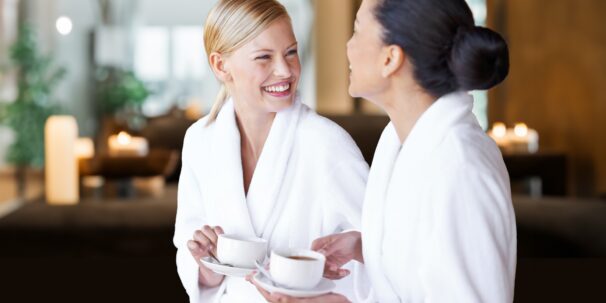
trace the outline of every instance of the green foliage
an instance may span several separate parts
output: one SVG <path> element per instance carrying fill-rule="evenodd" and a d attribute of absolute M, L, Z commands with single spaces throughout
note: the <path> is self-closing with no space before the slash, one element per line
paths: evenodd
<path fill-rule="evenodd" d="M 3 103 L 0 107 L 0 123 L 9 126 L 15 133 L 15 141 L 9 148 L 6 161 L 17 166 L 27 166 L 42 167 L 44 160 L 44 124 L 48 117 L 59 112 L 59 108 L 50 101 L 52 91 L 65 75 L 65 70 L 61 68 L 53 68 L 52 59 L 48 56 L 40 54 L 34 32 L 28 25 L 20 27 L 18 38 L 10 50 L 10 57 L 13 68 L 17 69 L 18 94 L 15 101 L 8 103 Z"/>
<path fill-rule="evenodd" d="M 43 106 L 33 102 L 15 102 L 6 106 L 3 122 L 10 126 L 16 133 L 15 140 L 9 148 L 6 161 L 19 166 L 26 166 L 41 167 L 44 163 L 44 124 L 47 118 L 58 111 L 57 107 Z"/>
<path fill-rule="evenodd" d="M 97 72 L 96 98 L 102 112 L 106 114 L 115 114 L 122 111 L 137 110 L 144 102 L 150 94 L 144 83 L 137 78 L 133 72 L 114 68 L 105 67 L 99 69 Z"/>

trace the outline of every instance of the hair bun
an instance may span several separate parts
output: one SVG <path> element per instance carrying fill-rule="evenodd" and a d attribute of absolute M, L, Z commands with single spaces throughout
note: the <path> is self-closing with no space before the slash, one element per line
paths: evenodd
<path fill-rule="evenodd" d="M 502 82 L 506 77 L 509 71 L 509 56 L 507 43 L 499 34 L 487 28 L 481 27 L 462 27 L 458 29 L 453 42 L 449 64 L 450 68 L 456 79 L 459 89 L 468 90 L 483 90 L 488 89 Z"/>

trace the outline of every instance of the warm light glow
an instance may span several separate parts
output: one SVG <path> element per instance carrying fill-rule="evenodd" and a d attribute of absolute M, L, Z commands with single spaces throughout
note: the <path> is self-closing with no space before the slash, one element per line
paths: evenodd
<path fill-rule="evenodd" d="M 500 138 L 504 138 L 506 135 L 507 131 L 506 126 L 504 123 L 500 122 L 497 122 L 493 124 L 492 133 L 495 137 Z"/>
<path fill-rule="evenodd" d="M 201 104 L 203 104 L 202 101 L 201 101 L 197 99 L 193 98 L 191 99 L 190 99 L 188 104 L 185 110 L 185 114 L 186 118 L 187 118 L 194 121 L 200 119 L 204 114 L 203 108 L 202 108 Z"/>
<path fill-rule="evenodd" d="M 117 137 L 117 142 L 121 145 L 126 145 L 130 144 L 131 140 L 131 136 L 126 132 L 123 131 L 119 133 Z"/>
<path fill-rule="evenodd" d="M 141 137 L 132 136 L 126 132 L 123 131 L 116 135 L 111 135 L 108 139 L 109 154 L 112 156 L 144 156 L 148 154 L 149 149 L 147 140 L 145 138 Z"/>
<path fill-rule="evenodd" d="M 524 137 L 528 135 L 528 128 L 526 124 L 522 123 L 517 123 L 514 128 L 514 132 L 516 136 L 520 137 Z"/>
<path fill-rule="evenodd" d="M 92 158 L 94 157 L 94 144 L 91 138 L 78 138 L 76 142 L 75 148 L 75 152 L 76 156 L 79 159 Z"/>
<path fill-rule="evenodd" d="M 62 35 L 67 35 L 71 33 L 73 26 L 72 22 L 70 18 L 65 16 L 62 16 L 57 19 L 56 24 L 57 31 Z"/>

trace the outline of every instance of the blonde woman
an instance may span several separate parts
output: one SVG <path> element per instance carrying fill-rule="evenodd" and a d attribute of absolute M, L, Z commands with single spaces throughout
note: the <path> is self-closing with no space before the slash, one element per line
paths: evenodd
<path fill-rule="evenodd" d="M 184 139 L 183 164 L 179 187 L 174 243 L 177 248 L 177 265 L 180 278 L 192 302 L 266 302 L 257 290 L 242 278 L 225 277 L 208 270 L 199 260 L 215 249 L 218 234 L 224 233 L 261 237 L 268 240 L 270 248 L 309 248 L 313 239 L 347 229 L 358 229 L 361 223 L 361 209 L 368 167 L 352 139 L 337 125 L 319 116 L 298 100 L 296 93 L 301 68 L 297 51 L 297 44 L 288 14 L 282 5 L 274 0 L 222 0 L 214 7 L 207 18 L 204 30 L 204 40 L 210 66 L 223 86 L 211 113 L 190 127 Z M 351 280 L 347 278 L 338 282 L 336 292 L 351 294 Z"/>

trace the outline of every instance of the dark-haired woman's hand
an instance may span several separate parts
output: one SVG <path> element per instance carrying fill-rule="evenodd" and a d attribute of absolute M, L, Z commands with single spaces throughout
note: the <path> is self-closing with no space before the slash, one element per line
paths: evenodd
<path fill-rule="evenodd" d="M 326 262 L 324 274 L 325 277 L 333 280 L 340 279 L 348 275 L 349 275 L 349 270 L 340 268 L 351 260 L 356 260 L 363 264 L 361 232 L 351 231 L 351 232 L 347 232 L 328 236 L 317 239 L 312 243 L 312 249 L 318 251 L 326 256 Z"/>

